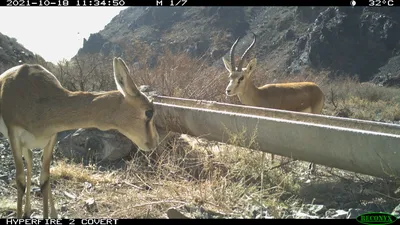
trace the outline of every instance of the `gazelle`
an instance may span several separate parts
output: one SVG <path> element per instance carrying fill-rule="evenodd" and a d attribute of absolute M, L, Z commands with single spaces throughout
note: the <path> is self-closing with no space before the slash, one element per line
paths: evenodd
<path fill-rule="evenodd" d="M 44 148 L 42 159 L 42 168 L 40 176 L 40 186 L 43 197 L 43 217 L 48 218 L 48 204 L 50 200 L 51 218 L 57 218 L 50 186 L 50 165 L 58 131 L 82 128 L 97 128 L 103 130 L 116 129 L 131 140 L 142 150 L 148 151 L 156 147 L 159 141 L 159 136 L 153 121 L 154 111 L 153 103 L 142 93 L 138 89 L 129 74 L 129 70 L 121 58 L 113 58 L 114 76 L 118 91 L 98 92 L 72 92 L 62 87 L 56 77 L 42 66 L 25 64 L 11 68 L 0 75 L 0 131 L 10 142 L 16 168 L 17 200 L 17 217 L 22 218 L 22 199 L 26 189 L 26 196 L 24 217 L 30 217 L 31 206 L 30 201 L 30 191 L 32 171 L 32 148 Z M 25 177 L 22 155 L 26 161 L 27 171 L 27 181 Z"/>
<path fill-rule="evenodd" d="M 311 82 L 280 83 L 276 84 L 267 84 L 260 87 L 256 87 L 251 80 L 251 76 L 255 69 L 256 65 L 256 58 L 252 59 L 245 68 L 242 68 L 245 56 L 254 45 L 256 41 L 256 36 L 253 32 L 253 41 L 240 58 L 238 65 L 235 68 L 234 55 L 234 50 L 240 38 L 235 41 L 230 50 L 230 64 L 223 56 L 223 60 L 225 67 L 229 72 L 229 83 L 226 89 L 226 96 L 232 96 L 237 95 L 241 103 L 245 105 L 285 110 L 320 114 L 323 108 L 325 99 L 324 95 L 320 88 L 315 83 Z M 312 172 L 314 169 L 314 164 L 310 163 L 310 168 Z M 271 154 L 271 159 L 274 160 L 274 154 Z"/>

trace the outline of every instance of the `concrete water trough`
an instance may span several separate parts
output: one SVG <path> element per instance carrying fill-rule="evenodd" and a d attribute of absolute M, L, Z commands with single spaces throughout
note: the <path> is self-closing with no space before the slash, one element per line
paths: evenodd
<path fill-rule="evenodd" d="M 324 165 L 383 178 L 392 178 L 400 176 L 400 126 L 398 125 L 312 114 L 237 105 L 208 101 L 176 98 L 161 96 L 155 96 L 155 105 L 157 113 L 156 125 L 160 127 L 166 127 L 172 131 L 191 135 L 215 141 L 227 143 L 232 133 L 241 133 L 245 130 L 243 137 L 247 140 L 253 139 L 257 145 L 254 149 L 274 154 Z M 246 143 L 242 143 L 243 147 L 248 147 Z"/>

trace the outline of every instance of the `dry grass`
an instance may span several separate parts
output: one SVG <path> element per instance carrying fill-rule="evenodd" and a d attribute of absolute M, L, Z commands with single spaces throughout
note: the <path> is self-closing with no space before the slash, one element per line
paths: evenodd
<path fill-rule="evenodd" d="M 274 217 L 281 217 L 289 206 L 311 201 L 324 201 L 326 191 L 322 187 L 320 196 L 316 192 L 308 193 L 304 188 L 306 166 L 301 162 L 292 162 L 281 166 L 271 165 L 269 161 L 264 159 L 265 155 L 260 152 L 234 146 L 240 142 L 253 149 L 257 149 L 257 144 L 253 140 L 245 140 L 242 133 L 230 133 L 229 145 L 211 143 L 197 138 L 179 137 L 171 138 L 150 155 L 146 155 L 139 152 L 127 163 L 125 168 L 101 173 L 94 169 L 58 162 L 53 171 L 54 177 L 66 187 L 80 194 L 78 207 L 69 209 L 66 214 L 81 217 L 89 216 L 87 210 L 82 210 L 83 200 L 93 197 L 97 203 L 97 211 L 91 215 L 96 217 L 143 218 L 154 218 L 165 217 L 166 210 L 171 207 L 193 206 L 202 207 L 226 216 L 250 218 L 254 216 L 254 206 L 266 210 Z M 280 74 L 271 72 L 267 75 L 261 72 L 267 70 L 260 65 L 253 77 L 257 85 L 272 82 L 287 82 L 312 81 L 320 85 L 326 95 L 326 105 L 323 114 L 342 116 L 368 120 L 391 121 L 400 119 L 400 90 L 359 83 L 357 79 L 346 76 L 332 80 L 326 72 L 306 71 L 301 75 Z M 155 69 L 150 69 L 146 66 L 148 57 L 138 57 L 139 66 L 131 67 L 136 82 L 140 84 L 148 84 L 163 95 L 178 97 L 211 100 L 234 103 L 239 103 L 237 98 L 226 98 L 224 90 L 228 82 L 227 73 L 223 67 L 211 67 L 203 58 L 193 59 L 183 53 L 175 55 L 166 50 Z M 142 56 L 150 54 L 149 48 L 141 44 L 141 48 L 135 51 Z M 93 184 L 92 190 L 82 191 L 84 181 Z M 328 176 L 333 172 L 323 171 Z"/>
<path fill-rule="evenodd" d="M 326 85 L 325 92 L 327 97 L 326 108 L 326 113 L 332 115 L 352 118 L 385 122 L 392 122 L 400 120 L 400 90 L 395 88 L 383 87 L 368 83 L 359 83 L 356 79 L 352 79 L 348 77 L 345 77 L 340 79 L 330 81 L 329 85 Z"/>
<path fill-rule="evenodd" d="M 199 213 L 201 207 L 214 217 L 254 218 L 262 210 L 267 211 L 268 215 L 280 218 L 290 209 L 305 203 L 323 204 L 329 207 L 341 207 L 337 204 L 369 204 L 377 199 L 382 203 L 382 208 L 398 203 L 399 194 L 394 194 L 393 184 L 366 176 L 362 176 L 319 166 L 319 176 L 314 178 L 313 184 L 309 183 L 306 163 L 280 158 L 282 165 L 277 166 L 264 159 L 264 155 L 260 152 L 234 146 L 239 142 L 254 146 L 253 140 L 244 140 L 241 134 L 236 134 L 228 141 L 232 144 L 213 143 L 197 138 L 176 135 L 150 154 L 136 152 L 123 168 L 117 170 L 106 168 L 100 170 L 94 165 L 83 166 L 75 163 L 66 163 L 64 159 L 55 160 L 51 173 L 53 188 L 58 207 L 63 217 L 128 218 L 165 218 L 167 210 L 172 207 L 179 208 L 189 216 L 199 218 L 207 218 L 206 213 Z M 34 194 L 33 205 L 40 216 L 41 197 Z M 96 205 L 94 209 L 85 207 L 85 201 L 94 198 Z M 76 198 L 68 197 L 67 192 Z M 12 208 L 8 203 L 8 209 Z"/>
<path fill-rule="evenodd" d="M 71 164 L 64 161 L 59 161 L 55 167 L 53 167 L 51 172 L 53 179 L 57 180 L 61 179 L 68 180 L 72 182 L 79 182 L 77 183 L 89 182 L 93 184 L 114 182 L 112 174 L 97 171 L 94 167 L 85 167 L 81 164 L 77 164 L 71 168 L 70 166 Z"/>
<path fill-rule="evenodd" d="M 130 46 L 124 46 L 124 54 L 130 56 L 137 63 L 131 63 L 130 59 L 126 59 L 133 74 L 133 79 L 138 85 L 146 84 L 151 86 L 161 95 L 195 99 L 210 100 L 237 104 L 241 104 L 237 97 L 227 97 L 224 92 L 228 82 L 228 73 L 222 65 L 218 67 L 212 66 L 207 57 L 193 58 L 182 52 L 174 54 L 167 49 L 162 53 L 163 57 L 159 57 L 155 68 L 148 68 L 150 59 L 155 54 L 147 44 L 135 40 Z M 358 79 L 345 74 L 333 77 L 328 71 L 318 71 L 309 69 L 300 74 L 289 74 L 278 72 L 273 66 L 273 62 L 259 62 L 252 78 L 257 86 L 270 83 L 312 81 L 318 84 L 326 95 L 326 99 L 323 114 L 360 119 L 387 122 L 400 121 L 400 90 L 396 88 L 381 87 L 367 83 L 360 83 Z M 104 90 L 115 89 L 113 77 L 105 74 L 111 73 L 111 59 L 107 58 L 102 59 L 97 56 L 86 55 L 75 60 L 73 64 L 59 64 L 53 71 L 65 87 L 78 86 L 77 90 Z M 73 78 L 69 79 L 70 74 L 79 74 Z M 101 63 L 92 63 L 93 60 Z M 72 86 L 71 81 L 76 82 Z"/>
<path fill-rule="evenodd" d="M 240 142 L 256 150 L 258 145 L 253 140 L 245 140 L 242 133 L 230 133 L 230 146 L 209 142 L 196 138 L 177 136 L 160 145 L 158 149 L 150 154 L 138 152 L 133 155 L 131 160 L 126 162 L 124 168 L 118 169 L 104 168 L 100 170 L 94 165 L 85 166 L 68 161 L 62 158 L 55 160 L 52 170 L 52 184 L 58 208 L 63 216 L 69 217 L 156 218 L 165 217 L 166 210 L 171 207 L 192 207 L 196 209 L 202 207 L 212 214 L 228 217 L 241 217 L 252 218 L 260 210 L 267 210 L 269 215 L 280 218 L 285 214 L 285 210 L 303 203 L 322 202 L 329 207 L 338 207 L 336 194 L 330 194 L 334 188 L 339 186 L 345 189 L 342 195 L 346 196 L 347 187 L 354 202 L 369 202 L 370 198 L 358 193 L 356 198 L 353 190 L 365 188 L 365 184 L 372 184 L 373 190 L 377 192 L 387 187 L 374 180 L 362 179 L 352 173 L 338 172 L 320 167 L 320 181 L 329 184 L 316 190 L 311 187 L 306 176 L 307 164 L 300 162 L 290 162 L 286 159 L 280 159 L 285 165 L 278 166 L 270 164 L 260 152 L 234 146 Z M 272 72 L 266 75 L 261 72 L 266 68 L 259 67 L 253 77 L 257 86 L 269 82 L 313 81 L 320 85 L 326 95 L 326 104 L 324 114 L 371 120 L 386 121 L 400 120 L 400 90 L 359 83 L 356 79 L 351 79 L 347 76 L 336 79 L 329 79 L 328 73 L 308 71 L 301 75 L 276 74 Z M 174 55 L 167 50 L 155 69 L 150 69 L 146 66 L 148 57 L 140 57 L 139 66 L 130 65 L 134 80 L 139 84 L 149 84 L 161 94 L 170 96 L 238 103 L 237 98 L 225 98 L 224 90 L 228 82 L 227 73 L 223 67 L 212 67 L 202 59 L 193 59 L 184 54 Z M 41 209 L 41 197 L 33 195 L 33 203 L 35 209 Z M 96 203 L 95 209 L 85 208 L 85 201 L 92 197 Z M 390 190 L 381 199 L 398 201 L 399 197 L 394 198 Z M 149 49 L 142 45 L 142 49 L 135 49 L 138 55 L 148 54 Z M 343 197 L 344 204 L 350 201 Z M 191 212 L 192 217 L 197 212 Z"/>
<path fill-rule="evenodd" d="M 156 218 L 165 217 L 165 213 L 168 208 L 186 206 L 202 207 L 222 215 L 237 217 L 252 217 L 253 205 L 263 206 L 272 216 L 280 216 L 280 209 L 293 201 L 289 200 L 285 204 L 280 198 L 285 195 L 295 196 L 299 189 L 294 174 L 290 172 L 288 168 L 268 171 L 271 165 L 267 161 L 262 159 L 262 153 L 227 145 L 206 142 L 195 138 L 172 138 L 170 143 L 159 147 L 159 149 L 149 156 L 139 152 L 134 155 L 132 160 L 127 163 L 124 169 L 100 172 L 92 166 L 85 167 L 80 164 L 66 163 L 62 160 L 57 161 L 51 171 L 55 190 L 63 190 L 78 197 L 72 202 L 61 193 L 56 191 L 56 197 L 59 205 L 68 205 L 64 216 L 83 217 L 91 216 L 96 217 L 131 218 Z M 84 207 L 84 201 L 94 197 L 97 207 L 95 211 L 90 211 Z M 232 137 L 236 141 L 245 141 L 238 137 Z"/>

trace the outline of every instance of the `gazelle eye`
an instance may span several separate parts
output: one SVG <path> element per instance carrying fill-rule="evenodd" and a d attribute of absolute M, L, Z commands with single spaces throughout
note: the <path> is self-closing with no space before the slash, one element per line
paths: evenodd
<path fill-rule="evenodd" d="M 238 83 L 239 83 L 245 78 L 243 76 L 238 79 Z"/>
<path fill-rule="evenodd" d="M 153 116 L 154 112 L 153 110 L 147 110 L 145 113 L 146 117 L 150 120 Z"/>

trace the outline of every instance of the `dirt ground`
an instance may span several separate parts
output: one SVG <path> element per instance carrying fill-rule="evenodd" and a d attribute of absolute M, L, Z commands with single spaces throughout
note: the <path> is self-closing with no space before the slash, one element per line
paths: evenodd
<path fill-rule="evenodd" d="M 56 152 L 51 170 L 52 178 L 51 182 L 59 216 L 67 218 L 167 218 L 167 211 L 172 208 L 189 218 L 347 218 L 351 212 L 378 211 L 391 212 L 399 204 L 400 190 L 397 181 L 390 181 L 318 165 L 315 176 L 308 173 L 308 163 L 276 156 L 275 163 L 269 160 L 269 153 L 266 157 L 259 152 L 224 144 L 207 142 L 203 140 L 188 137 L 184 140 L 179 136 L 169 144 L 161 147 L 151 154 L 139 152 L 135 152 L 130 159 L 99 166 L 94 164 L 84 165 L 62 157 Z M 0 218 L 16 217 L 16 200 L 15 169 L 8 143 L 3 139 L 0 143 Z M 32 193 L 32 217 L 42 217 L 42 199 L 38 183 L 41 151 L 34 150 L 34 165 Z M 193 141 L 191 145 L 185 144 L 188 138 Z"/>

